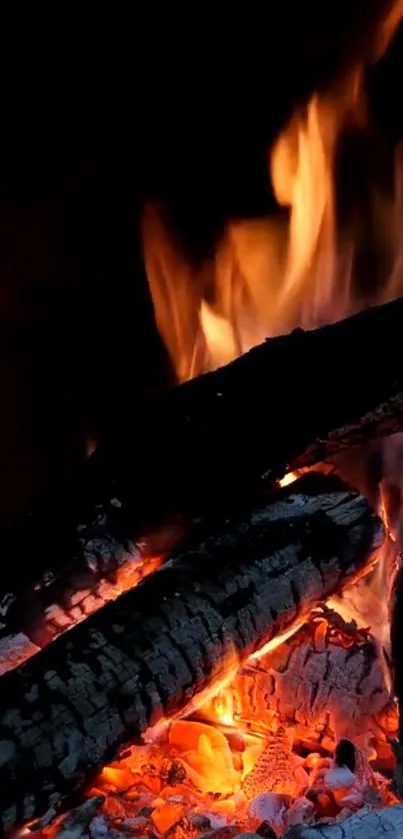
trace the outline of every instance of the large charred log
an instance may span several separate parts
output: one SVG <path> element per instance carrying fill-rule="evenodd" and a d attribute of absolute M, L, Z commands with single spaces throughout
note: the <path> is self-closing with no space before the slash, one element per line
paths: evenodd
<path fill-rule="evenodd" d="M 4 608 L 21 586 L 21 563 L 26 569 L 25 584 L 33 584 L 43 572 L 82 566 L 99 517 L 116 533 L 120 549 L 158 534 L 167 525 L 185 527 L 200 517 L 215 515 L 217 510 L 229 510 L 243 498 L 282 477 L 286 471 L 311 465 L 382 434 L 392 434 L 403 427 L 403 375 L 400 368 L 400 333 L 403 320 L 403 299 L 384 306 L 374 308 L 342 322 L 309 332 L 298 331 L 266 342 L 227 366 L 177 388 L 148 403 L 141 415 L 131 420 L 129 429 L 100 447 L 73 482 L 55 494 L 9 536 L 2 535 L 0 595 Z M 326 359 L 326 376 L 321 372 Z"/>
<path fill-rule="evenodd" d="M 309 474 L 281 492 L 278 498 L 229 521 L 211 535 L 194 542 L 139 585 L 73 628 L 17 669 L 2 676 L 0 699 L 0 821 L 3 831 L 43 813 L 49 806 L 61 808 L 126 741 L 137 738 L 164 717 L 189 710 L 212 681 L 227 672 L 229 656 L 235 664 L 302 618 L 312 606 L 348 582 L 372 564 L 383 538 L 383 526 L 362 496 L 348 490 L 337 478 Z"/>

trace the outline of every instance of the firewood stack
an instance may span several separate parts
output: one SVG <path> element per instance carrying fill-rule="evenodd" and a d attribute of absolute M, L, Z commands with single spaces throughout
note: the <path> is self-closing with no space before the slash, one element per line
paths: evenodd
<path fill-rule="evenodd" d="M 383 524 L 362 496 L 336 476 L 310 472 L 282 489 L 276 481 L 293 468 L 310 467 L 344 448 L 403 427 L 403 376 L 398 363 L 403 300 L 324 328 L 268 341 L 228 366 L 167 393 L 132 420 L 130 428 L 120 439 L 107 441 L 89 461 L 83 473 L 30 516 L 17 531 L 2 537 L 1 621 L 0 766 L 0 823 L 3 834 L 48 812 L 57 814 L 73 804 L 106 763 L 115 758 L 126 745 L 140 740 L 159 722 L 200 709 L 213 685 L 232 673 L 243 705 L 236 710 L 241 721 L 258 715 L 262 724 L 281 699 L 281 714 L 294 724 L 301 747 L 321 749 L 326 738 L 355 737 L 365 716 L 366 725 L 377 725 L 377 738 L 387 744 L 390 701 L 383 689 L 373 649 L 365 633 L 351 639 L 321 607 L 307 627 L 264 658 L 251 663 L 250 656 L 305 623 L 312 610 L 374 567 L 385 537 Z M 321 356 L 328 358 L 329 373 L 324 379 L 314 360 Z M 316 716 L 317 730 L 306 722 L 308 711 Z M 20 579 L 23 560 L 30 570 L 28 579 Z M 376 375 L 373 334 L 383 335 L 376 347 Z M 326 728 L 325 716 L 336 716 L 340 718 Z M 343 695 L 342 714 L 337 700 Z"/>

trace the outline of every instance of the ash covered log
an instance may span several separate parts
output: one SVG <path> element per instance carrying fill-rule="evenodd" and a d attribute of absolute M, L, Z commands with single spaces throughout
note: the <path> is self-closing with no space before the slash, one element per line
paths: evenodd
<path fill-rule="evenodd" d="M 350 817 L 334 823 L 325 823 L 310 827 L 301 825 L 288 829 L 284 837 L 288 839 L 381 839 L 400 839 L 403 835 L 403 804 L 398 804 L 386 808 L 375 810 L 368 807 L 364 808 L 356 814 Z"/>
<path fill-rule="evenodd" d="M 393 433 L 403 427 L 403 375 L 400 362 L 400 338 L 403 319 L 403 300 L 398 300 L 312 332 L 298 331 L 266 342 L 225 367 L 183 385 L 149 402 L 139 416 L 128 420 L 128 430 L 105 442 L 86 464 L 80 474 L 45 503 L 12 533 L 1 536 L 0 602 L 21 585 L 20 565 L 25 564 L 27 583 L 33 583 L 42 572 L 72 564 L 79 568 L 84 556 L 79 533 L 96 519 L 97 511 L 111 518 L 111 505 L 115 499 L 121 507 L 112 511 L 124 543 L 142 540 L 166 524 L 211 515 L 219 509 L 231 509 L 243 495 L 249 498 L 253 491 L 282 477 L 286 471 L 311 465 L 355 444 L 360 444 L 379 435 Z"/>
<path fill-rule="evenodd" d="M 43 813 L 50 805 L 61 808 L 126 741 L 141 736 L 147 728 L 167 716 L 187 710 L 213 680 L 227 673 L 230 657 L 234 664 L 299 620 L 309 609 L 371 565 L 383 539 L 383 527 L 362 496 L 350 491 L 336 478 L 310 474 L 280 492 L 277 499 L 231 520 L 201 541 L 187 544 L 187 548 L 140 584 L 62 636 L 23 665 L 2 677 L 0 699 L 0 821 L 3 831 Z"/>
<path fill-rule="evenodd" d="M 238 724 L 270 730 L 274 717 L 281 723 L 294 726 L 294 742 L 312 751 L 321 750 L 333 754 L 338 739 L 346 738 L 363 743 L 377 750 L 377 767 L 392 769 L 394 761 L 388 738 L 396 736 L 398 725 L 397 708 L 387 689 L 377 646 L 365 630 L 359 630 L 356 625 L 346 623 L 338 614 L 324 606 L 310 614 L 309 622 L 274 651 L 255 662 L 247 663 L 238 673 L 233 682 L 233 711 Z M 211 705 L 220 700 L 220 694 Z"/>

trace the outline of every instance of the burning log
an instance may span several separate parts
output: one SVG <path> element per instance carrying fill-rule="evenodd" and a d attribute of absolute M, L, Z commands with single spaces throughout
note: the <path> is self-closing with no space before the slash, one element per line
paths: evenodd
<path fill-rule="evenodd" d="M 388 738 L 396 736 L 398 723 L 396 706 L 387 689 L 378 650 L 367 631 L 360 631 L 354 623 L 346 624 L 333 610 L 323 607 L 311 613 L 308 623 L 274 651 L 240 669 L 231 686 L 233 692 L 217 696 L 211 703 L 211 714 L 227 698 L 238 724 L 270 730 L 274 716 L 280 723 L 294 726 L 294 739 L 304 748 L 333 753 L 337 740 L 341 737 L 361 742 L 371 748 L 375 747 L 378 758 L 378 766 L 386 765 L 390 770 L 394 762 Z"/>
<path fill-rule="evenodd" d="M 6 585 L 0 598 L 0 675 L 20 664 L 62 633 L 128 589 L 133 587 L 162 563 L 163 557 L 184 533 L 179 524 L 164 528 L 135 544 L 128 537 L 124 525 L 126 512 L 118 498 L 111 495 L 106 505 L 98 505 L 85 518 L 85 522 L 63 532 L 67 539 L 67 543 L 54 533 L 51 521 L 47 533 L 33 535 L 31 546 L 26 548 L 27 553 L 34 552 L 33 567 L 24 565 L 24 573 L 9 586 L 6 567 L 1 582 Z M 63 560 L 60 565 L 49 558 L 45 565 L 46 571 L 36 571 L 35 561 L 39 541 L 44 547 L 44 556 L 39 556 L 39 565 L 53 545 L 59 544 Z"/>
<path fill-rule="evenodd" d="M 66 568 L 65 573 L 51 577 L 44 575 L 33 587 L 27 586 L 7 598 L 3 604 L 0 627 L 0 675 L 21 664 L 61 634 L 130 588 L 134 587 L 161 564 L 162 557 L 148 556 L 144 548 L 133 545 L 127 553 L 118 544 L 115 551 L 102 558 L 85 556 L 82 570 Z"/>
<path fill-rule="evenodd" d="M 400 328 L 403 321 L 403 300 L 374 308 L 330 326 L 308 332 L 300 330 L 266 342 L 225 367 L 187 383 L 149 402 L 140 416 L 130 422 L 130 429 L 99 448 L 76 479 L 54 496 L 6 539 L 3 534 L 0 602 L 19 592 L 22 561 L 29 570 L 29 584 L 45 571 L 80 565 L 84 561 L 79 528 L 86 528 L 100 512 L 111 518 L 111 506 L 118 501 L 112 517 L 118 526 L 121 544 L 141 541 L 165 525 L 216 514 L 217 510 L 230 509 L 244 497 L 283 476 L 287 471 L 315 464 L 353 445 L 360 444 L 379 435 L 394 433 L 403 427 L 403 375 L 400 368 Z M 318 360 L 325 358 L 331 366 L 323 377 Z"/>
<path fill-rule="evenodd" d="M 286 833 L 287 839 L 380 839 L 399 839 L 403 834 L 403 805 L 399 804 L 379 810 L 363 808 L 360 812 L 334 824 L 328 823 L 319 824 L 312 827 L 306 826 L 299 826 L 289 829 Z"/>
<path fill-rule="evenodd" d="M 233 656 L 233 665 L 296 624 L 317 602 L 330 595 L 372 564 L 383 539 L 382 524 L 362 496 L 348 490 L 339 479 L 310 474 L 280 492 L 278 498 L 222 525 L 217 531 L 192 543 L 139 585 L 73 628 L 17 669 L 2 676 L 0 702 L 0 818 L 3 831 L 42 814 L 50 806 L 59 810 L 128 740 L 140 737 L 148 728 L 164 718 L 190 710 L 193 702 L 217 679 L 228 675 L 228 658 Z"/>

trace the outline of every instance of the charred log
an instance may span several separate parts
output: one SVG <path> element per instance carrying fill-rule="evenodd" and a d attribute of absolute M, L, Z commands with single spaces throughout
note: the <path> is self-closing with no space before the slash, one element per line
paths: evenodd
<path fill-rule="evenodd" d="M 67 566 L 81 568 L 87 531 L 102 514 L 117 534 L 120 548 L 145 539 L 165 525 L 216 514 L 216 510 L 231 509 L 242 498 L 283 476 L 284 472 L 320 462 L 353 445 L 360 444 L 377 436 L 395 432 L 403 427 L 403 375 L 400 368 L 400 332 L 403 319 L 403 299 L 311 332 L 298 331 L 266 342 L 227 366 L 183 385 L 148 403 L 141 415 L 131 419 L 129 429 L 100 447 L 74 481 L 52 497 L 8 537 L 2 536 L 2 571 L 0 589 L 3 600 L 18 590 L 22 561 L 29 570 L 31 584 L 45 571 Z M 327 359 L 326 377 L 322 375 L 319 359 Z"/>
<path fill-rule="evenodd" d="M 382 524 L 362 497 L 346 488 L 338 479 L 311 474 L 283 490 L 272 504 L 267 502 L 239 518 L 228 520 L 224 526 L 201 541 L 188 544 L 186 549 L 137 586 L 53 642 L 19 668 L 3 676 L 0 697 L 0 819 L 3 830 L 43 813 L 50 806 L 61 808 L 124 743 L 139 736 L 164 717 L 189 710 L 212 680 L 226 673 L 230 655 L 236 663 L 302 618 L 313 605 L 344 585 L 372 563 L 383 538 Z"/>
<path fill-rule="evenodd" d="M 105 559 L 104 563 L 88 564 L 80 571 L 72 569 L 70 573 L 50 578 L 48 576 L 37 582 L 35 586 L 23 588 L 5 603 L 0 626 L 0 675 L 21 664 L 60 635 L 130 588 L 134 587 L 162 563 L 162 557 L 147 556 L 144 550 L 133 545 L 131 553 L 126 554 L 118 551 Z"/>
<path fill-rule="evenodd" d="M 60 565 L 49 560 L 45 571 L 35 573 L 35 566 L 23 564 L 23 572 L 12 583 L 5 567 L 0 577 L 0 675 L 17 666 L 65 631 L 97 610 L 126 590 L 134 586 L 161 564 L 163 557 L 184 534 L 185 530 L 178 522 L 154 532 L 137 544 L 128 538 L 123 522 L 122 506 L 117 498 L 110 498 L 107 505 L 96 507 L 86 524 L 79 525 L 66 534 L 67 547 L 59 537 L 60 549 L 64 559 Z M 35 536 L 26 548 L 27 555 L 40 549 Z M 50 546 L 46 537 L 53 539 L 50 523 L 48 535 L 44 534 L 45 554 Z M 54 535 L 56 552 L 57 539 Z"/>
<path fill-rule="evenodd" d="M 376 749 L 378 757 L 377 766 L 391 768 L 394 762 L 388 738 L 396 736 L 398 724 L 396 707 L 387 689 L 377 648 L 366 630 L 359 630 L 355 624 L 346 624 L 337 613 L 322 607 L 310 615 L 309 622 L 277 649 L 256 662 L 246 664 L 238 673 L 233 682 L 233 711 L 238 724 L 255 729 L 261 727 L 263 733 L 271 729 L 274 717 L 283 725 L 292 725 L 294 729 L 294 741 L 300 748 L 332 754 L 339 738 L 364 741 Z"/>
<path fill-rule="evenodd" d="M 356 814 L 335 823 L 326 823 L 310 827 L 301 825 L 287 830 L 287 839 L 380 839 L 399 839 L 403 834 L 403 805 L 399 804 L 379 810 L 365 808 Z"/>

